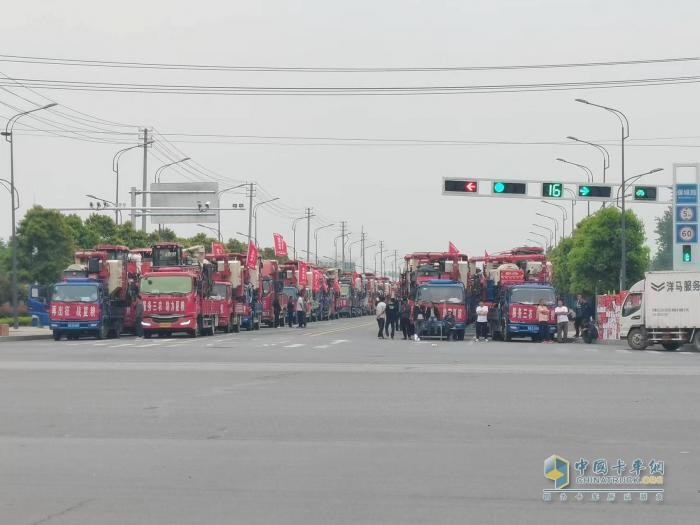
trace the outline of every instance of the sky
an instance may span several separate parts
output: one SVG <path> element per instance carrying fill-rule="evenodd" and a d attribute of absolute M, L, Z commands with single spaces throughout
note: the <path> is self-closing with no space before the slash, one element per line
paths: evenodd
<path fill-rule="evenodd" d="M 258 208 L 258 243 L 272 246 L 272 232 L 280 232 L 291 245 L 293 219 L 313 208 L 313 229 L 333 222 L 335 226 L 319 231 L 319 254 L 332 257 L 340 222 L 345 220 L 353 243 L 364 227 L 370 245 L 382 241 L 387 252 L 445 251 L 450 241 L 466 254 L 498 251 L 527 243 L 534 223 L 549 224 L 535 213 L 562 215 L 558 210 L 534 200 L 442 196 L 442 177 L 471 177 L 584 182 L 584 172 L 556 161 L 557 156 L 588 166 L 600 182 L 602 158 L 598 149 L 566 142 L 569 135 L 607 144 L 612 158 L 606 179 L 620 183 L 619 121 L 608 112 L 574 102 L 579 97 L 623 110 L 631 122 L 625 167 L 627 176 L 657 168 L 665 170 L 643 180 L 671 185 L 673 163 L 699 162 L 698 84 L 548 91 L 425 95 L 196 95 L 97 92 L 32 88 L 3 83 L 0 92 L 0 124 L 17 111 L 56 101 L 57 108 L 24 118 L 15 129 L 15 175 L 21 199 L 20 217 L 33 204 L 57 208 L 86 207 L 88 193 L 112 199 L 116 188 L 111 159 L 116 151 L 137 141 L 139 128 L 154 128 L 159 134 L 149 157 L 149 178 L 168 160 L 190 156 L 194 161 L 163 170 L 164 183 L 221 177 L 220 187 L 250 180 L 259 183 L 258 201 L 279 196 L 278 202 Z M 209 65 L 338 68 L 416 68 L 571 63 L 699 56 L 696 23 L 700 15 L 700 2 L 681 0 L 671 2 L 606 0 L 374 1 L 330 2 L 321 0 L 240 2 L 124 1 L 114 4 L 77 0 L 53 2 L 26 0 L 2 7 L 0 54 L 67 59 Z M 700 74 L 700 61 L 586 68 L 514 69 L 491 71 L 333 72 L 158 70 L 17 63 L 0 59 L 0 73 L 15 79 L 228 86 L 318 86 L 389 87 L 550 83 L 688 76 Z M 138 149 L 122 155 L 120 201 L 128 203 L 127 187 L 141 185 L 141 155 Z M 227 239 L 247 230 L 247 213 L 229 212 L 222 216 L 222 234 Z M 664 212 L 663 204 L 631 204 L 644 220 L 650 245 L 654 247 L 654 218 Z M 0 238 L 10 236 L 9 197 L 0 207 Z M 0 145 L 0 178 L 9 178 L 9 145 Z M 224 194 L 222 206 L 244 201 L 242 194 Z M 182 236 L 204 231 L 193 225 L 176 225 Z M 298 250 L 306 249 L 304 227 L 297 229 Z M 585 216 L 586 204 L 576 204 L 576 219 Z M 56 136 L 56 129 L 86 131 Z M 367 249 L 369 266 L 377 246 Z"/>

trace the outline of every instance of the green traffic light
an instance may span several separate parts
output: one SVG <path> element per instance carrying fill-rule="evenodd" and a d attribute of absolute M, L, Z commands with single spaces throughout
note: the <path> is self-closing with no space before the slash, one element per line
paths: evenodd
<path fill-rule="evenodd" d="M 692 262 L 691 250 L 691 246 L 689 245 L 683 245 L 682 248 L 682 261 L 686 263 L 688 263 Z"/>
<path fill-rule="evenodd" d="M 579 194 L 582 196 L 588 196 L 591 192 L 591 190 L 589 186 L 580 186 L 579 189 Z"/>
<path fill-rule="evenodd" d="M 642 198 L 646 196 L 646 192 L 645 189 L 641 188 L 638 188 L 635 193 L 635 196 L 639 198 Z"/>
<path fill-rule="evenodd" d="M 505 184 L 501 182 L 496 182 L 493 187 L 495 193 L 503 193 L 505 190 Z"/>

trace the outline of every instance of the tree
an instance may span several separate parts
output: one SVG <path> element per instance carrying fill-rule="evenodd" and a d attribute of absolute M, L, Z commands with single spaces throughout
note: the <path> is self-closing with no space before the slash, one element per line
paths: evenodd
<path fill-rule="evenodd" d="M 549 255 L 553 268 L 553 283 L 556 289 L 561 293 L 573 293 L 570 286 L 571 274 L 568 262 L 569 257 L 574 244 L 574 239 L 569 236 L 560 242 L 555 248 L 550 251 Z"/>
<path fill-rule="evenodd" d="M 11 300 L 10 280 L 11 264 L 11 251 L 7 243 L 2 239 L 0 239 L 0 307 Z"/>
<path fill-rule="evenodd" d="M 59 279 L 64 269 L 72 262 L 75 249 L 74 231 L 66 222 L 65 217 L 57 211 L 44 209 L 40 206 L 34 206 L 26 214 L 17 229 L 17 236 L 18 250 L 17 254 L 19 273 L 19 278 L 25 282 L 38 282 L 44 284 L 54 283 Z"/>
<path fill-rule="evenodd" d="M 226 244 L 227 250 L 232 253 L 243 253 L 243 254 L 247 253 L 247 243 L 242 242 L 237 239 L 230 239 Z"/>
<path fill-rule="evenodd" d="M 84 222 L 84 226 L 87 231 L 92 233 L 97 238 L 97 242 L 88 247 L 92 248 L 97 244 L 114 244 L 116 232 L 116 225 L 111 216 L 94 213 L 89 216 Z"/>
<path fill-rule="evenodd" d="M 619 286 L 620 258 L 621 246 L 620 226 L 621 212 L 615 207 L 607 207 L 580 222 L 573 236 L 571 249 L 566 260 L 566 266 L 569 276 L 568 292 L 590 294 L 603 290 L 617 290 Z M 626 211 L 627 284 L 641 280 L 649 265 L 649 250 L 644 244 L 645 238 L 643 224 L 632 211 Z"/>
<path fill-rule="evenodd" d="M 673 267 L 673 222 L 672 207 L 669 207 L 664 213 L 662 217 L 657 217 L 655 232 L 658 237 L 656 242 L 657 246 L 657 251 L 652 262 L 652 270 L 671 270 Z"/>

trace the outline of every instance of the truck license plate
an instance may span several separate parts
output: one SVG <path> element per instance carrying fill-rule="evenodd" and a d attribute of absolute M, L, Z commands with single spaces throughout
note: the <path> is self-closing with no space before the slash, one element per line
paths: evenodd
<path fill-rule="evenodd" d="M 530 325 L 532 326 L 528 326 L 528 331 L 531 332 L 539 332 L 539 326 L 534 326 Z"/>
<path fill-rule="evenodd" d="M 68 327 L 71 328 L 79 328 L 79 323 L 68 323 Z"/>

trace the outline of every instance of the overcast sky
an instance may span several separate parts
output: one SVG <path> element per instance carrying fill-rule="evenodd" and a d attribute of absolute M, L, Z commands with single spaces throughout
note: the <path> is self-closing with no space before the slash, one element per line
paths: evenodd
<path fill-rule="evenodd" d="M 355 241 L 363 224 L 372 243 L 383 239 L 389 251 L 446 250 L 449 240 L 468 255 L 523 245 L 533 222 L 547 222 L 534 214 L 558 211 L 534 200 L 442 197 L 442 176 L 469 176 L 539 180 L 585 180 L 582 171 L 555 161 L 557 156 L 588 165 L 601 180 L 601 154 L 592 147 L 569 145 L 458 145 L 351 143 L 332 145 L 320 140 L 208 138 L 167 134 L 523 142 L 565 142 L 567 134 L 594 141 L 616 141 L 620 126 L 613 114 L 572 101 L 576 96 L 623 110 L 630 119 L 631 133 L 626 162 L 628 176 L 662 166 L 657 181 L 670 185 L 673 162 L 698 162 L 700 150 L 683 145 L 698 145 L 698 83 L 679 85 L 543 92 L 402 96 L 236 96 L 99 93 L 41 89 L 34 93 L 18 88 L 11 91 L 41 105 L 55 99 L 63 112 L 43 115 L 67 129 L 87 128 L 71 109 L 90 115 L 92 127 L 127 135 L 104 134 L 104 140 L 136 141 L 138 127 L 154 127 L 178 148 L 201 166 L 235 180 L 256 180 L 268 194 L 280 197 L 281 208 L 260 208 L 259 237 L 262 245 L 272 245 L 272 231 L 282 233 L 291 245 L 291 218 L 310 205 L 319 216 L 313 227 L 346 219 Z M 233 2 L 129 1 L 118 2 L 26 0 L 4 4 L 0 20 L 1 54 L 79 59 L 242 66 L 321 67 L 413 67 L 542 64 L 698 56 L 698 1 L 503 1 L 378 1 L 330 2 L 326 0 Z M 210 72 L 71 67 L 0 62 L 1 73 L 16 78 L 136 83 L 269 86 L 409 86 L 560 82 L 698 75 L 700 62 L 593 68 L 459 72 L 363 73 Z M 20 217 L 31 203 L 51 207 L 86 206 L 85 193 L 114 198 L 112 155 L 124 145 L 64 139 L 51 134 L 22 131 L 18 123 L 15 141 L 15 172 L 22 203 Z M 121 201 L 127 201 L 126 187 L 141 185 L 141 159 L 137 149 L 122 157 Z M 247 213 L 232 212 L 222 218 L 225 238 L 247 231 Z M 664 206 L 637 204 L 651 240 L 655 216 L 663 213 Z M 612 145 L 608 180 L 620 182 L 619 146 Z M 0 237 L 9 237 L 10 214 L 4 190 L 0 214 Z M 319 233 L 319 253 L 332 256 L 334 228 Z M 0 89 L 0 103 L 28 110 L 32 104 Z M 0 177 L 9 179 L 9 145 L 0 146 Z M 164 172 L 163 181 L 184 181 L 196 175 L 175 169 Z M 149 174 L 164 162 L 162 149 L 149 158 Z M 24 123 L 43 130 L 53 126 L 27 117 Z M 224 207 L 243 199 L 231 194 L 222 200 Z M 195 226 L 177 226 L 182 235 L 196 232 Z M 129 128 L 98 122 L 96 118 L 134 126 Z M 577 219 L 585 214 L 586 204 L 576 205 Z M 3 104 L 0 115 L 8 117 L 15 111 Z M 298 234 L 299 249 L 306 247 Z"/>

